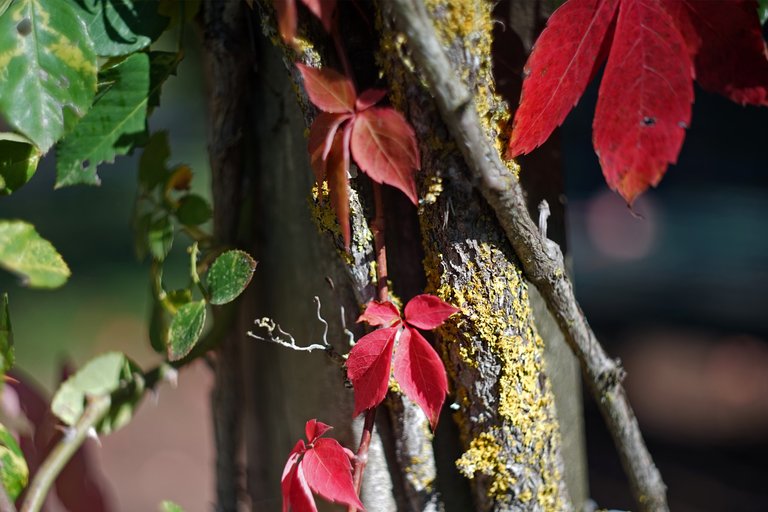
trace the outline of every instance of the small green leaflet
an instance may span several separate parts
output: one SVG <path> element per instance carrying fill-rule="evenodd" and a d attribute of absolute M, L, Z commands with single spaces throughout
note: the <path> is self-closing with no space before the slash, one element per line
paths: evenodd
<path fill-rule="evenodd" d="M 160 509 L 159 507 L 160 512 L 184 512 L 184 510 L 177 504 L 169 500 L 165 500 L 160 503 Z"/>
<path fill-rule="evenodd" d="M 106 69 L 100 76 L 101 85 L 98 96 L 88 114 L 78 123 L 73 132 L 66 136 L 57 147 L 57 187 L 79 184 L 98 184 L 99 180 L 96 171 L 98 165 L 104 162 L 114 162 L 115 156 L 127 154 L 137 146 L 145 143 L 147 139 L 147 115 L 152 104 L 157 101 L 159 90 L 166 79 L 175 69 L 178 59 L 176 54 L 155 52 L 134 54 L 112 67 Z"/>
<path fill-rule="evenodd" d="M 44 153 L 89 110 L 96 89 L 97 62 L 93 46 L 83 21 L 77 17 L 70 1 L 52 0 L 19 0 L 11 4 L 0 19 L 0 114 L 9 123 L 29 138 Z"/>
<path fill-rule="evenodd" d="M 77 0 L 72 2 L 80 18 L 86 21 L 87 28 L 95 47 L 95 52 L 100 56 L 120 56 L 129 54 L 147 47 L 158 38 L 168 24 L 169 18 L 158 14 L 158 0 L 122 0 L 118 1 L 90 0 Z"/>
<path fill-rule="evenodd" d="M 0 195 L 10 194 L 29 181 L 35 173 L 41 154 L 31 141 L 20 135 L 13 133 L 0 133 Z"/>
<path fill-rule="evenodd" d="M 212 217 L 212 209 L 208 202 L 201 196 L 194 194 L 189 194 L 180 198 L 178 207 L 175 213 L 177 218 L 182 224 L 190 226 L 196 226 L 206 222 Z"/>
<path fill-rule="evenodd" d="M 3 293 L 0 299 L 0 376 L 10 370 L 14 363 L 15 358 L 14 349 L 14 341 L 10 315 L 9 308 L 8 293 Z"/>
<path fill-rule="evenodd" d="M 50 242 L 42 238 L 31 224 L 21 221 L 0 220 L 0 266 L 21 276 L 24 283 L 32 287 L 47 288 L 55 288 L 64 284 L 70 275 L 70 270 L 62 258 Z"/>
<path fill-rule="evenodd" d="M 232 301 L 241 294 L 250 282 L 257 263 L 249 254 L 240 250 L 230 250 L 218 256 L 209 269 L 207 277 L 207 282 L 210 294 L 210 303 L 214 305 L 221 305 Z"/>
<path fill-rule="evenodd" d="M 29 474 L 27 465 L 22 452 L 14 438 L 4 426 L 0 423 L 0 479 L 9 497 L 13 500 L 18 496 L 27 484 Z"/>
<path fill-rule="evenodd" d="M 171 322 L 168 339 L 168 358 L 172 361 L 177 361 L 187 355 L 197 343 L 202 333 L 205 322 L 206 314 L 206 304 L 205 300 L 201 300 L 185 304 L 178 309 Z"/>

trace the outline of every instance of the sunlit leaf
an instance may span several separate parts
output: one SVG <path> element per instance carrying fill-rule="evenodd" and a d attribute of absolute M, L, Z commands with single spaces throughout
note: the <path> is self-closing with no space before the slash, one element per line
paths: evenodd
<path fill-rule="evenodd" d="M 251 281 L 257 262 L 245 252 L 240 250 L 230 250 L 218 256 L 209 269 L 207 277 L 207 282 L 210 294 L 210 304 L 221 305 L 232 301 L 241 294 Z"/>
<path fill-rule="evenodd" d="M 206 303 L 204 299 L 186 304 L 180 307 L 171 322 L 168 339 L 168 357 L 172 362 L 181 359 L 189 353 L 198 341 L 202 333 L 205 322 L 206 314 Z"/>
<path fill-rule="evenodd" d="M 15 499 L 21 492 L 27 484 L 29 473 L 24 456 L 15 439 L 5 427 L 0 423 L 0 480 L 5 488 L 6 492 L 11 499 Z"/>
<path fill-rule="evenodd" d="M 0 220 L 0 266 L 22 277 L 23 283 L 32 287 L 53 288 L 63 285 L 70 275 L 70 270 L 62 258 L 50 242 L 42 238 L 31 224 L 21 221 Z"/>

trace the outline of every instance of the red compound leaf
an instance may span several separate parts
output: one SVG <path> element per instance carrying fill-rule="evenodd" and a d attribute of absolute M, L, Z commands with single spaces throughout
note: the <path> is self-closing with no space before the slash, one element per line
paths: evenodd
<path fill-rule="evenodd" d="M 431 330 L 440 326 L 451 316 L 460 310 L 435 296 L 427 294 L 422 294 L 412 298 L 405 307 L 405 321 L 412 326 L 427 330 Z"/>
<path fill-rule="evenodd" d="M 440 412 L 448 390 L 447 376 L 442 361 L 434 349 L 416 329 L 406 327 L 402 332 L 394 358 L 394 377 L 406 395 L 422 409 L 432 425 L 433 431 L 437 424 Z"/>

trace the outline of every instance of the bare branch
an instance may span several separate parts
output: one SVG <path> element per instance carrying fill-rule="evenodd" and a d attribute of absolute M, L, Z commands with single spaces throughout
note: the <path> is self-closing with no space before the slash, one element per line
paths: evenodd
<path fill-rule="evenodd" d="M 538 288 L 561 329 L 569 345 L 580 361 L 582 371 L 612 435 L 640 510 L 647 511 L 668 511 L 665 485 L 646 448 L 635 417 L 621 385 L 623 371 L 617 362 L 609 358 L 597 340 L 577 302 L 565 270 L 562 254 L 556 244 L 548 244 L 527 211 L 525 199 L 519 181 L 511 174 L 482 128 L 475 106 L 473 96 L 449 62 L 435 34 L 434 27 L 422 2 L 411 0 L 393 0 L 390 4 L 395 15 L 397 26 L 407 37 L 416 67 L 422 72 L 444 120 L 471 170 L 477 187 L 494 210 L 498 219 L 519 259 L 527 276 Z"/>

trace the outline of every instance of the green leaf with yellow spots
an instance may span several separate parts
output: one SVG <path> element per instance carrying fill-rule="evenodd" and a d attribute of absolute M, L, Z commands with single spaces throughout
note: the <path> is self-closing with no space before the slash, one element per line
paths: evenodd
<path fill-rule="evenodd" d="M 22 452 L 14 438 L 4 426 L 0 423 L 0 481 L 5 488 L 7 494 L 13 501 L 17 497 L 27 484 L 29 475 L 28 468 Z"/>
<path fill-rule="evenodd" d="M 99 75 L 100 89 L 92 108 L 76 126 L 57 146 L 57 187 L 79 184 L 98 184 L 97 166 L 104 162 L 113 162 L 116 156 L 127 154 L 136 147 L 147 142 L 147 116 L 154 100 L 166 79 L 174 72 L 178 59 L 176 54 L 162 52 L 142 53 L 132 54 L 112 67 L 106 69 Z"/>
<path fill-rule="evenodd" d="M 35 145 L 23 136 L 13 133 L 0 133 L 0 195 L 10 194 L 29 181 L 36 171 L 41 154 Z"/>
<path fill-rule="evenodd" d="M 94 50 L 84 22 L 76 15 L 70 1 L 54 0 L 16 0 L 0 18 L 0 116 L 32 141 L 44 153 L 89 110 L 96 90 L 97 62 Z"/>
<path fill-rule="evenodd" d="M 0 220 L 0 266 L 21 276 L 24 283 L 32 287 L 45 288 L 55 288 L 64 284 L 70 275 L 70 271 L 67 265 L 51 243 L 41 237 L 31 224 L 21 221 Z"/>
<path fill-rule="evenodd" d="M 122 56 L 145 48 L 158 38 L 168 24 L 169 18 L 158 14 L 158 8 L 159 4 L 157 0 L 76 0 L 72 2 L 79 16 L 85 21 L 97 54 L 101 56 Z"/>

